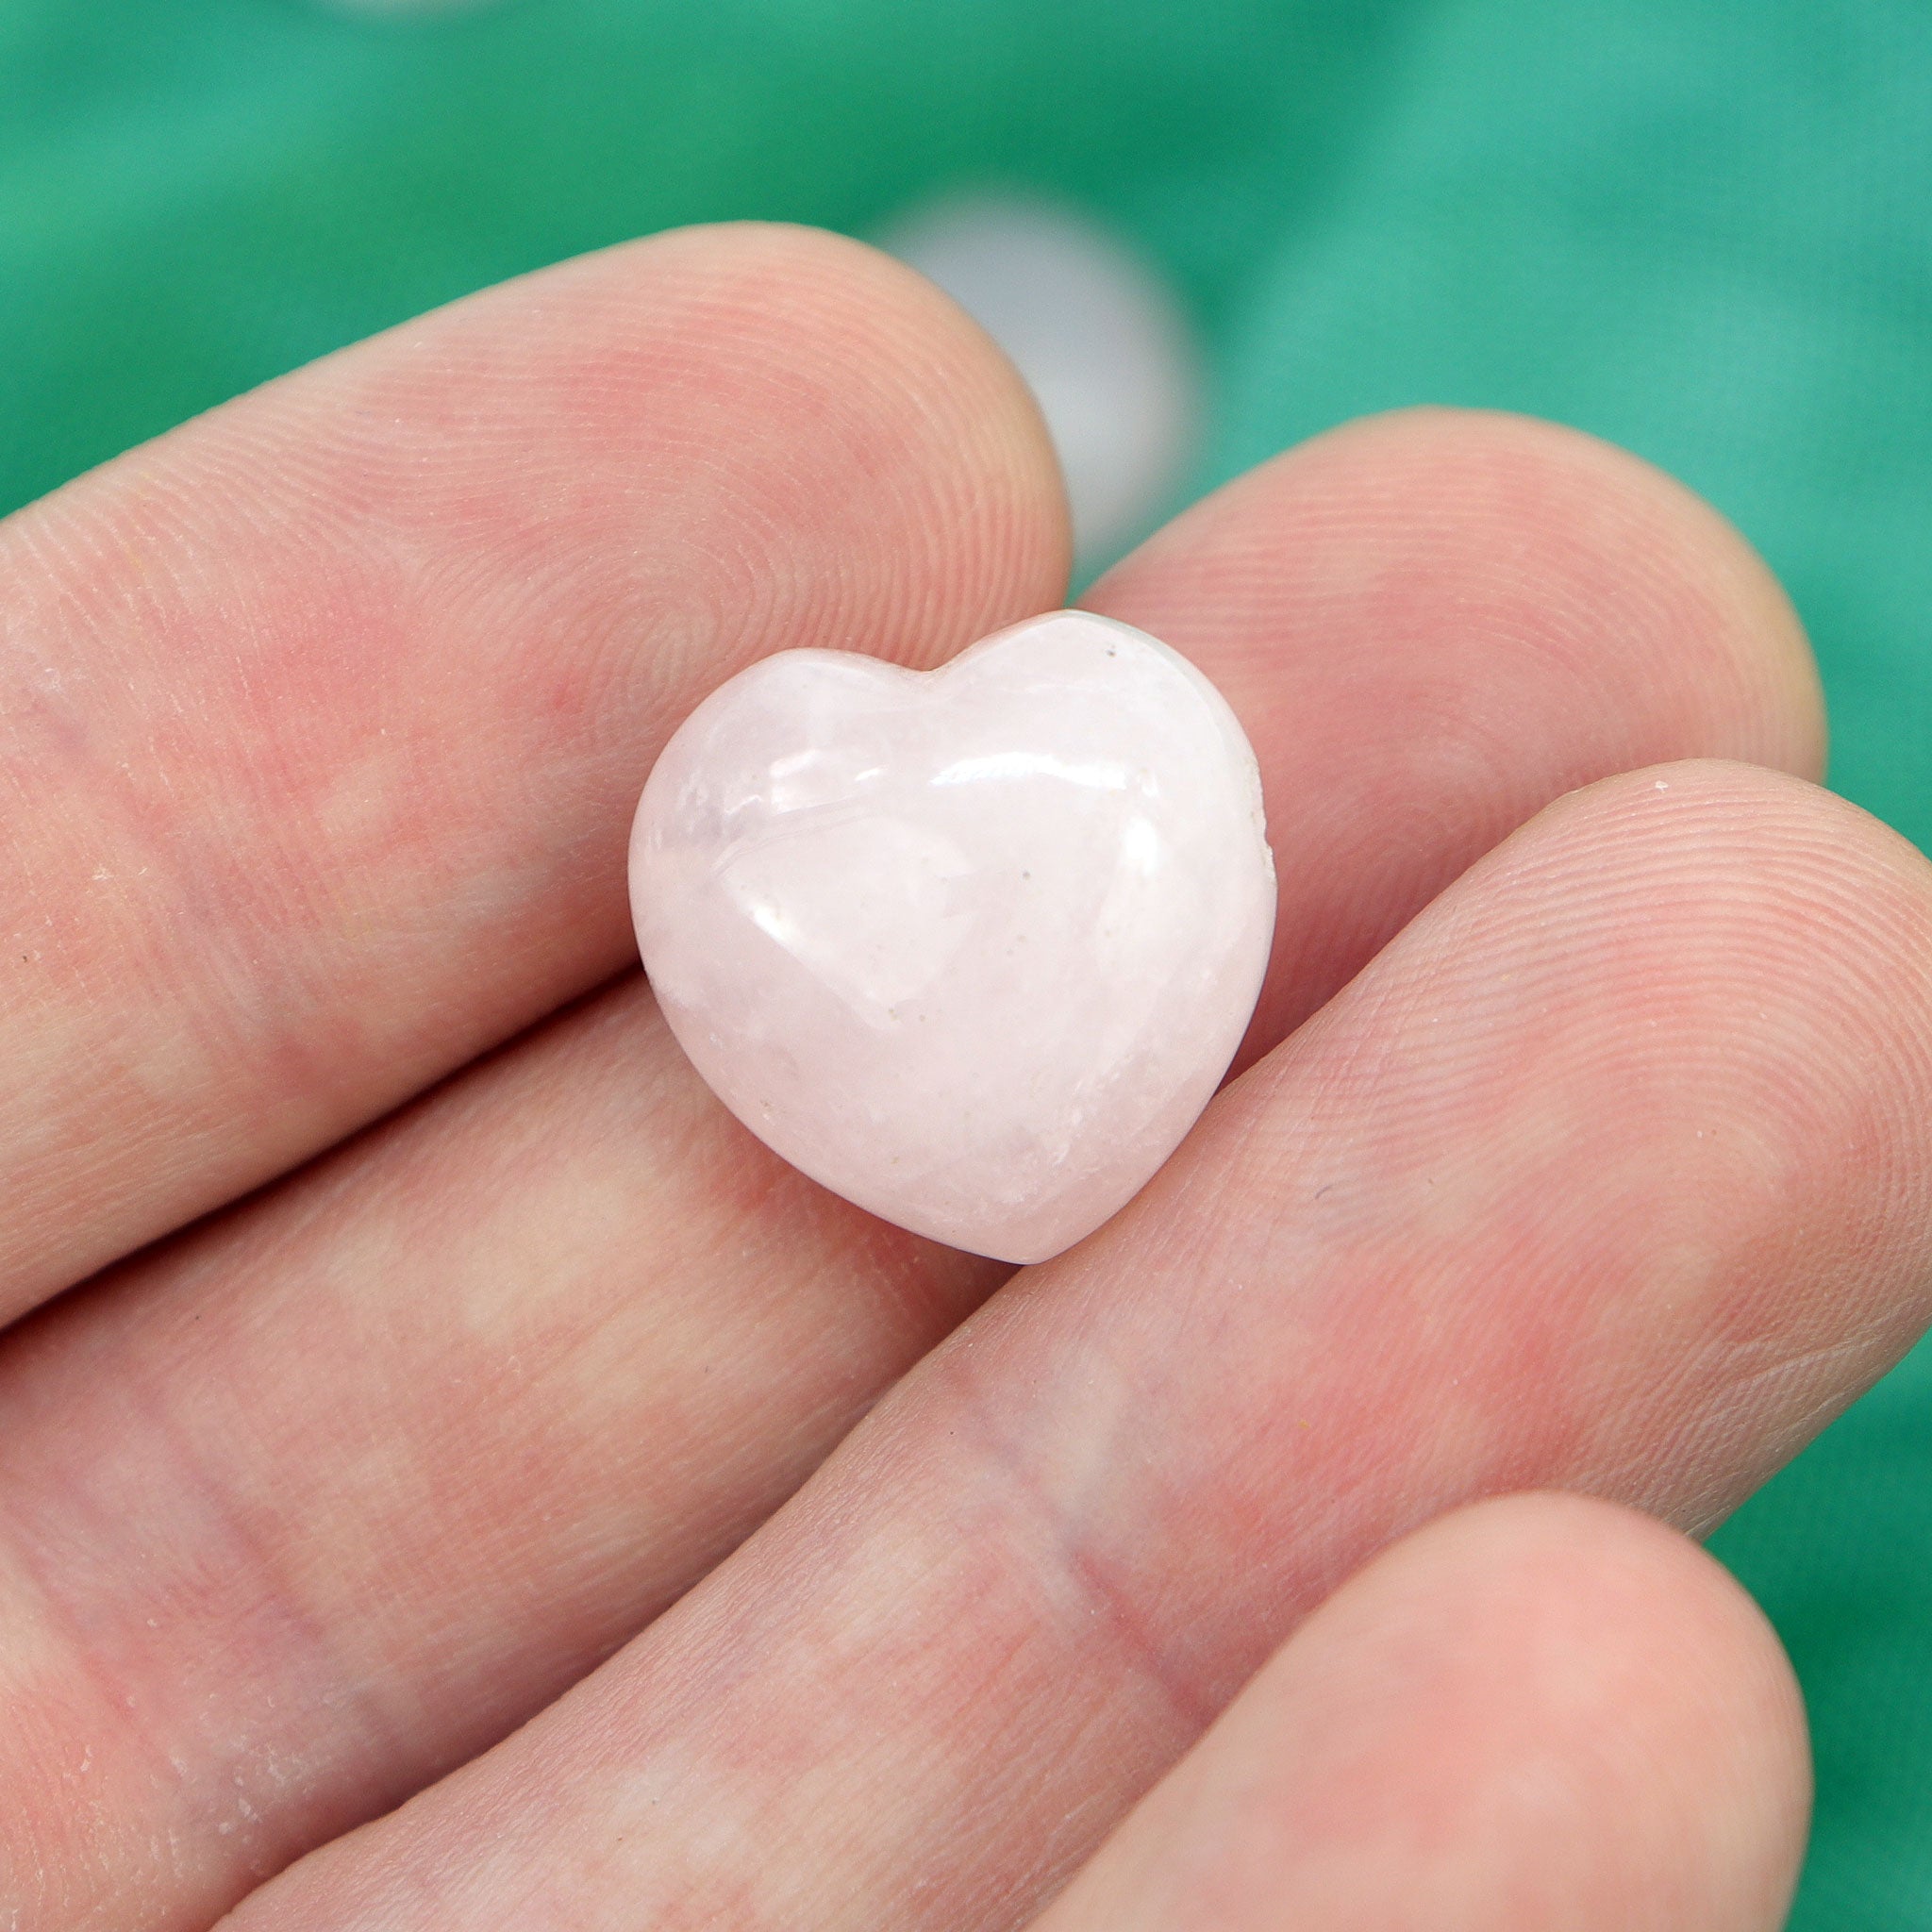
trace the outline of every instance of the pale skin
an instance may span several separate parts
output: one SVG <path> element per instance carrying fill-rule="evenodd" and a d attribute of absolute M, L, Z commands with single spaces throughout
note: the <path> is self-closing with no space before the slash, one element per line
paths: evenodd
<path fill-rule="evenodd" d="M 1801 1857 L 1808 1779 L 1798 1695 L 1764 1620 L 1694 1541 L 1910 1345 L 1932 1311 L 1932 873 L 1900 838 L 1821 789 L 1823 711 L 1806 640 L 1774 579 L 1712 510 L 1632 458 L 1550 425 L 1436 410 L 1360 423 L 1282 456 L 1193 508 L 1108 575 L 1086 601 L 1184 649 L 1221 685 L 1258 751 L 1282 885 L 1276 952 L 1238 1074 L 1143 1195 L 1073 1253 L 1017 1275 L 876 1224 L 787 1170 L 719 1109 L 672 1045 L 634 965 L 623 881 L 626 821 L 656 749 L 706 690 L 772 649 L 854 645 L 923 665 L 1064 597 L 1066 518 L 1039 420 L 991 344 L 916 276 L 833 237 L 752 226 L 658 237 L 487 292 L 276 383 L 105 468 L 0 526 L 0 778 L 7 786 L 0 1162 L 0 1927 L 16 1932 L 491 1932 L 723 1927 L 794 1932 L 1217 1932 L 1775 1926 Z"/>

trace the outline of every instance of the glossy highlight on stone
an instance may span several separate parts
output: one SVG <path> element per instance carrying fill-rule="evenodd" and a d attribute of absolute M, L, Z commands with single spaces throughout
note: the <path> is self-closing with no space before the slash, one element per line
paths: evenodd
<path fill-rule="evenodd" d="M 1270 953 L 1276 896 L 1254 754 L 1231 710 L 1201 672 L 1145 632 L 1084 612 L 1059 611 L 994 633 L 933 672 L 915 673 L 858 653 L 799 649 L 763 658 L 712 692 L 675 734 L 649 774 L 632 833 L 629 885 L 641 956 L 667 1021 L 697 1070 L 733 1113 L 785 1158 L 831 1190 L 887 1220 L 958 1247 L 1018 1262 L 1058 1254 L 1108 1219 L 1155 1174 L 1210 1098 L 1247 1025 Z"/>

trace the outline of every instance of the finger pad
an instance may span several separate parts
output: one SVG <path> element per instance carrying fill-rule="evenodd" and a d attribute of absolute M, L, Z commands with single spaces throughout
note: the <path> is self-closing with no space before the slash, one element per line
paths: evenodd
<path fill-rule="evenodd" d="M 1637 458 L 1573 430 L 1507 415 L 1429 408 L 1366 420 L 1321 437 L 1233 483 L 1169 527 L 1094 588 L 1095 607 L 1152 630 L 1210 665 L 1258 748 L 1281 873 L 1282 910 L 1269 991 L 1240 1063 L 1246 1064 L 1320 1004 L 1457 872 L 1557 795 L 1618 771 L 1690 756 L 1739 758 L 1813 775 L 1823 756 L 1822 708 L 1808 649 L 1787 600 L 1748 546 L 1706 504 Z"/>

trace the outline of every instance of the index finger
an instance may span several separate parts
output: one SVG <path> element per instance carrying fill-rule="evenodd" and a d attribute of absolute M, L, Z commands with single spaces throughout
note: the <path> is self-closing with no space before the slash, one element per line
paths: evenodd
<path fill-rule="evenodd" d="M 846 646 L 926 662 L 1063 594 L 1067 543 L 1057 472 L 1032 401 L 991 342 L 929 284 L 869 249 L 814 231 L 749 225 L 672 232 L 496 288 L 309 367 L 85 478 L 0 527 L 0 783 L 7 831 L 0 1054 L 14 1074 L 0 1108 L 0 1321 L 306 1157 L 614 971 L 632 954 L 624 887 L 624 837 L 642 777 L 666 735 L 703 692 L 755 657 L 789 645 Z"/>

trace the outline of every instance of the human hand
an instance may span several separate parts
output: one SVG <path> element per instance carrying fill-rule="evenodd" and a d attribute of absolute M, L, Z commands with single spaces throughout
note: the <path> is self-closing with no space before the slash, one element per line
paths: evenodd
<path fill-rule="evenodd" d="M 238 1900 L 237 1932 L 664 1927 L 1159 1928 L 1774 1924 L 1803 1832 L 1803 1728 L 1774 1640 L 1731 1584 L 1674 1530 L 1710 1525 L 1893 1359 L 1923 1325 L 1932 1230 L 1932 879 L 1902 840 L 1814 786 L 1823 735 L 1809 655 L 1776 587 L 1718 518 L 1637 461 L 1546 425 L 1437 411 L 1364 423 L 1291 452 L 1191 509 L 1086 600 L 1189 653 L 1240 713 L 1262 764 L 1282 890 L 1274 966 L 1235 1081 L 1141 1197 L 1074 1252 L 1018 1276 L 872 1221 L 775 1161 L 694 1080 L 625 964 L 625 831 L 653 754 L 705 690 L 774 648 L 851 645 L 925 663 L 1062 597 L 1066 541 L 1051 459 L 1029 405 L 983 337 L 907 271 L 828 236 L 747 227 L 673 234 L 505 286 L 298 374 L 77 483 L 0 530 L 0 722 L 10 796 L 0 1271 L 11 1316 L 99 1272 L 0 1341 L 0 1905 L 8 1932 L 203 1927 Z"/>

